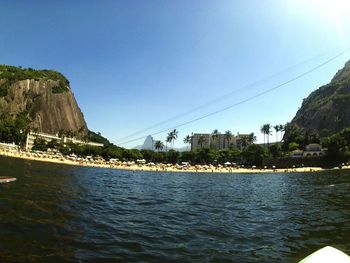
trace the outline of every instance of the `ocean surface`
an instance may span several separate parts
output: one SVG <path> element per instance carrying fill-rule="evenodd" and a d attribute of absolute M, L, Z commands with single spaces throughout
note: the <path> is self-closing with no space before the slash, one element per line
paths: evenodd
<path fill-rule="evenodd" d="M 316 173 L 264 174 L 215 174 L 134 172 L 69 166 L 6 158 L 0 157 L 0 176 L 16 176 L 17 182 L 0 185 L 0 262 L 296 262 L 315 250 L 330 244 L 350 254 L 350 171 L 337 171 Z"/>

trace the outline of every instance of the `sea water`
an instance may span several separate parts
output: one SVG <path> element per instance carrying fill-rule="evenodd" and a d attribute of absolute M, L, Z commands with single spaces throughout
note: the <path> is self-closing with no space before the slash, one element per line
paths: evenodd
<path fill-rule="evenodd" d="M 330 245 L 350 253 L 350 171 L 326 171 L 317 173 L 228 174 L 139 172 L 89 168 L 14 159 L 1 157 L 0 162 L 0 176 L 12 176 L 17 178 L 16 182 L 0 185 L 0 262 L 296 262 L 317 249 Z"/>

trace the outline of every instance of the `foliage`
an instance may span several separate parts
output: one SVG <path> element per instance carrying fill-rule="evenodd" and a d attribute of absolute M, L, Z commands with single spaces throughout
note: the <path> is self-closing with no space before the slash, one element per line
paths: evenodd
<path fill-rule="evenodd" d="M 174 141 L 177 139 L 178 135 L 178 131 L 175 129 L 170 132 L 168 134 L 166 138 L 166 142 L 168 143 L 168 142 L 172 144 L 173 146 Z"/>
<path fill-rule="evenodd" d="M 144 149 L 140 151 L 143 157 L 143 159 L 144 159 L 149 162 L 153 160 L 152 159 L 154 152 L 152 150 Z"/>
<path fill-rule="evenodd" d="M 154 142 L 154 146 L 156 150 L 161 151 L 163 150 L 164 146 L 163 142 L 162 142 L 159 140 L 158 140 Z"/>
<path fill-rule="evenodd" d="M 284 139 L 283 146 L 282 146 L 284 151 L 291 151 L 291 148 L 290 150 L 289 145 L 291 142 L 296 143 L 303 149 L 305 145 L 305 133 L 303 129 L 299 127 L 295 124 L 291 123 L 287 123 L 285 127 L 285 131 L 288 135 L 288 137 Z"/>
<path fill-rule="evenodd" d="M 32 150 L 37 151 L 46 151 L 48 148 L 46 141 L 43 139 L 38 137 L 34 140 L 34 144 L 32 148 Z"/>
<path fill-rule="evenodd" d="M 168 163 L 172 163 L 174 164 L 178 162 L 179 157 L 180 153 L 179 152 L 172 149 L 168 151 L 167 154 L 167 161 Z"/>
<path fill-rule="evenodd" d="M 338 133 L 335 134 L 322 140 L 322 145 L 327 148 L 325 159 L 325 162 L 332 164 L 338 164 L 349 160 L 349 156 L 350 152 L 349 153 L 350 145 L 350 128 L 347 128 Z"/>
<path fill-rule="evenodd" d="M 242 151 L 242 156 L 245 158 L 245 162 L 250 165 L 254 165 L 259 166 L 262 164 L 263 159 L 266 155 L 265 149 L 261 146 L 256 144 L 251 144 Z"/>
<path fill-rule="evenodd" d="M 4 114 L 3 113 L 0 117 L 0 140 L 1 142 L 10 143 L 14 143 L 18 145 L 22 145 L 25 143 L 26 135 L 26 134 L 29 129 L 29 125 L 30 121 L 28 117 L 27 116 L 27 112 L 25 111 L 20 113 L 15 116 L 11 116 Z"/>
<path fill-rule="evenodd" d="M 188 135 L 184 138 L 183 142 L 186 143 L 184 144 L 191 145 L 192 141 L 192 136 Z M 187 145 L 187 150 L 188 148 L 188 147 Z"/>
<path fill-rule="evenodd" d="M 57 149 L 60 145 L 60 142 L 59 142 L 55 139 L 47 143 L 47 148 L 53 149 Z"/>
<path fill-rule="evenodd" d="M 133 160 L 142 159 L 143 157 L 140 151 L 136 149 L 123 149 L 123 153 L 122 154 L 124 159 L 131 160 Z"/>
<path fill-rule="evenodd" d="M 31 68 L 26 68 L 4 65 L 0 65 L 0 79 L 6 80 L 0 86 L 0 96 L 6 96 L 9 87 L 14 83 L 21 80 L 32 79 L 38 80 L 43 79 L 58 81 L 58 86 L 53 88 L 52 91 L 54 93 L 60 93 L 68 91 L 69 82 L 61 73 L 51 70 L 35 70 Z"/>
<path fill-rule="evenodd" d="M 272 128 L 271 124 L 267 124 L 269 123 L 262 125 L 260 130 L 262 134 L 263 132 L 264 136 L 264 140 L 265 142 L 265 137 L 267 138 L 267 142 L 269 146 L 269 137 L 271 134 L 271 128 Z"/>
<path fill-rule="evenodd" d="M 233 136 L 231 131 L 229 130 L 226 131 L 224 136 L 226 141 L 227 141 L 227 148 L 231 147 L 230 146 L 230 143 L 232 139 Z"/>
<path fill-rule="evenodd" d="M 88 131 L 88 135 L 87 140 L 90 141 L 91 141 L 99 143 L 103 143 L 104 145 L 108 145 L 110 144 L 109 140 L 102 136 L 100 132 L 94 133 L 96 132 L 90 131 Z"/>
<path fill-rule="evenodd" d="M 206 141 L 206 139 L 204 135 L 200 135 L 198 138 L 197 144 L 198 143 L 201 147 L 202 149 L 203 147 L 203 145 Z"/>
<path fill-rule="evenodd" d="M 274 145 L 270 145 L 269 150 L 269 152 L 274 158 L 279 157 L 283 154 L 282 153 L 281 148 L 279 144 L 272 144 Z"/>
<path fill-rule="evenodd" d="M 67 86 L 61 85 L 56 86 L 52 87 L 52 93 L 56 94 L 65 92 L 69 90 Z"/>
<path fill-rule="evenodd" d="M 298 150 L 300 146 L 299 144 L 294 142 L 290 142 L 288 145 L 289 152 L 290 151 Z"/>
<path fill-rule="evenodd" d="M 179 162 L 186 162 L 195 163 L 195 152 L 193 151 L 184 151 L 186 152 L 182 152 L 179 157 Z"/>
<path fill-rule="evenodd" d="M 7 96 L 8 92 L 8 88 L 9 87 L 5 86 L 7 84 L 3 85 L 0 85 L 0 97 L 4 97 Z"/>
<path fill-rule="evenodd" d="M 322 137 L 329 136 L 350 126 L 350 120 L 349 116 L 350 108 L 350 63 L 348 62 L 343 69 L 338 71 L 330 83 L 321 87 L 314 91 L 305 99 L 304 99 L 301 107 L 298 111 L 292 122 L 309 133 L 316 132 Z M 290 141 L 296 141 L 293 139 L 289 139 L 290 134 L 286 131 L 286 139 Z"/>

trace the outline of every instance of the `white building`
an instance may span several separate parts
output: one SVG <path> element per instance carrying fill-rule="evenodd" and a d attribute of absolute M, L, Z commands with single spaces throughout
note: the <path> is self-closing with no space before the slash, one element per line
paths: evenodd
<path fill-rule="evenodd" d="M 300 150 L 295 150 L 290 153 L 289 156 L 294 158 L 309 157 L 316 157 L 323 156 L 325 153 L 325 151 L 320 144 L 310 144 L 306 146 L 304 151 Z"/>
<path fill-rule="evenodd" d="M 193 150 L 203 148 L 211 148 L 220 150 L 223 149 L 228 149 L 232 147 L 235 148 L 242 150 L 242 138 L 250 136 L 247 134 L 238 134 L 237 136 L 233 135 L 232 136 L 230 140 L 227 140 L 225 134 L 218 134 L 217 137 L 213 137 L 211 134 L 203 133 L 195 133 L 192 137 L 191 146 L 191 150 Z M 200 145 L 199 141 L 200 143 L 202 139 L 202 143 Z"/>
<path fill-rule="evenodd" d="M 324 150 L 323 150 L 321 145 L 319 144 L 310 144 L 306 146 L 304 151 L 303 154 L 304 157 L 319 156 L 325 155 L 324 154 Z"/>
<path fill-rule="evenodd" d="M 64 136 L 65 137 L 59 137 L 58 135 L 54 135 L 43 133 L 28 132 L 27 136 L 25 149 L 29 151 L 30 150 L 31 150 L 34 144 L 34 142 L 36 138 L 40 138 L 48 142 L 55 140 L 58 142 L 62 142 L 65 144 L 70 142 L 75 144 L 88 145 L 96 147 L 102 147 L 105 145 L 101 143 L 91 142 L 86 142 L 79 140 L 78 139 Z"/>

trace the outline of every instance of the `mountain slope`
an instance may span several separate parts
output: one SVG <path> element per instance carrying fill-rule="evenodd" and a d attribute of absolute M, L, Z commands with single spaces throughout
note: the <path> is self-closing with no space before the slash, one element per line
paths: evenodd
<path fill-rule="evenodd" d="M 344 68 L 337 72 L 329 84 L 323 86 L 310 94 L 303 102 L 301 107 L 296 114 L 291 123 L 292 125 L 302 129 L 304 133 L 313 134 L 317 134 L 323 137 L 336 133 L 345 128 L 350 127 L 350 61 L 345 64 Z M 288 137 L 288 132 L 286 132 L 286 137 Z"/>
<path fill-rule="evenodd" d="M 41 132 L 53 134 L 63 131 L 72 133 L 81 136 L 87 135 L 88 131 L 87 126 L 82 113 L 78 106 L 73 94 L 69 86 L 68 80 L 60 73 L 50 70 L 43 70 L 23 69 L 19 67 L 0 65 L 0 106 L 1 122 L 8 118 L 16 118 L 16 116 L 25 116 L 29 122 L 29 128 Z"/>

